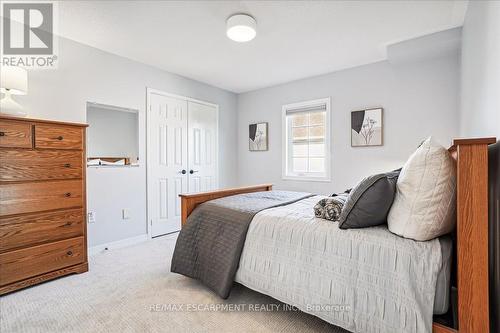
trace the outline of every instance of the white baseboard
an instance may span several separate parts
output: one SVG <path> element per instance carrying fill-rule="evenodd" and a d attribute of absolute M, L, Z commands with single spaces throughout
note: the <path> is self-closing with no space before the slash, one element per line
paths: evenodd
<path fill-rule="evenodd" d="M 91 256 L 102 252 L 108 250 L 116 249 L 125 247 L 146 241 L 149 239 L 148 235 L 146 234 L 128 238 L 116 241 L 98 245 L 91 247 L 88 248 L 88 255 Z"/>

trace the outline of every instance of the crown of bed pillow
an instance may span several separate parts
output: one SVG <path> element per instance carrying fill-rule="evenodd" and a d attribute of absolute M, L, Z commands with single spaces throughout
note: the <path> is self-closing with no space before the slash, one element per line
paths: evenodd
<path fill-rule="evenodd" d="M 436 142 L 430 137 L 413 153 L 403 167 L 397 182 L 395 199 L 388 216 L 388 227 L 390 231 L 403 237 L 421 241 L 429 240 L 451 232 L 455 228 L 456 184 L 456 165 L 448 150 Z"/>

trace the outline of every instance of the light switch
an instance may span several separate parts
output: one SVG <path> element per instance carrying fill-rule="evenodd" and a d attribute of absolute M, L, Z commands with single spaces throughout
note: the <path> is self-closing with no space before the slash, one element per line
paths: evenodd
<path fill-rule="evenodd" d="M 130 213 L 129 209 L 122 209 L 122 219 L 127 220 L 125 219 L 130 219 Z"/>
<path fill-rule="evenodd" d="M 91 211 L 89 212 L 88 213 L 88 218 L 87 220 L 89 224 L 97 222 L 96 221 L 95 212 Z"/>

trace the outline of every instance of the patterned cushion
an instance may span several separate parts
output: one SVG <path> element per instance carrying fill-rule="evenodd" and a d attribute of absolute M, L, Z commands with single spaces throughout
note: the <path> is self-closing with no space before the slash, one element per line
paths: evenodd
<path fill-rule="evenodd" d="M 345 202 L 347 198 L 347 194 L 340 194 L 333 197 L 324 198 L 320 200 L 314 207 L 314 212 L 316 217 L 333 221 L 338 221 L 343 207 Z"/>

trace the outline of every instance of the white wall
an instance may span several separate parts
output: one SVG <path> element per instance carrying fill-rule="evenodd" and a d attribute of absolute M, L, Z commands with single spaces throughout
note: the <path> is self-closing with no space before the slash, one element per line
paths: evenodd
<path fill-rule="evenodd" d="M 215 103 L 220 104 L 219 175 L 220 187 L 271 182 L 279 188 L 329 194 L 351 187 L 363 176 L 400 167 L 415 148 L 426 136 L 433 135 L 445 146 L 458 134 L 459 66 L 458 55 L 411 62 L 399 61 L 392 64 L 387 61 L 346 70 L 238 95 L 83 45 L 67 39 L 60 39 L 59 69 L 55 70 L 31 71 L 29 75 L 29 95 L 16 97 L 28 110 L 31 117 L 80 122 L 86 122 L 86 102 L 93 102 L 139 110 L 139 136 L 140 160 L 145 162 L 145 120 L 146 86 Z M 281 180 L 281 105 L 324 97 L 332 97 L 332 183 L 319 183 Z M 88 168 L 88 209 L 95 212 L 97 223 L 88 225 L 90 246 L 146 234 L 146 166 L 142 162 L 138 168 Z M 384 147 L 350 148 L 350 111 L 372 106 L 382 106 L 384 110 Z M 262 121 L 269 122 L 269 152 L 248 152 L 248 124 Z M 130 209 L 131 218 L 125 222 L 121 217 L 121 208 Z"/>
<path fill-rule="evenodd" d="M 461 98 L 460 127 L 462 136 L 475 136 L 479 137 L 496 136 L 500 140 L 500 1 L 470 1 L 463 28 L 462 44 L 461 83 Z"/>
<path fill-rule="evenodd" d="M 92 107 L 87 107 L 87 122 L 89 126 L 87 130 L 87 157 L 126 157 L 131 158 L 132 163 L 136 162 L 138 155 L 139 138 L 138 131 L 138 113 L 131 111 L 124 111 L 112 110 L 108 108 Z"/>
<path fill-rule="evenodd" d="M 29 71 L 29 92 L 27 96 L 20 96 L 16 99 L 27 109 L 31 117 L 77 122 L 86 122 L 86 105 L 87 101 L 139 110 L 139 151 L 141 161 L 146 161 L 145 146 L 146 138 L 145 125 L 146 87 L 149 87 L 218 104 L 220 108 L 219 126 L 220 130 L 219 182 L 222 187 L 234 185 L 237 170 L 236 149 L 236 95 L 232 93 L 111 54 L 61 37 L 59 41 L 59 66 L 57 70 Z M 88 168 L 87 172 L 88 210 L 95 211 L 97 223 L 88 225 L 89 246 L 92 246 L 136 236 L 146 233 L 146 166 L 143 162 L 138 168 Z M 121 220 L 121 208 L 130 208 L 131 219 Z"/>
<path fill-rule="evenodd" d="M 458 54 L 451 56 L 429 59 L 419 62 L 403 62 L 393 66 L 386 61 L 315 77 L 242 94 L 238 98 L 238 168 L 239 184 L 274 183 L 278 189 L 300 190 L 328 194 L 344 190 L 353 186 L 363 177 L 371 174 L 390 170 L 401 166 L 422 140 L 431 135 L 444 145 L 449 145 L 452 138 L 458 136 L 459 66 Z M 281 179 L 282 150 L 281 109 L 282 105 L 301 101 L 331 97 L 332 127 L 332 182 L 300 182 Z M 350 111 L 379 106 L 384 107 L 384 146 L 378 147 L 352 148 L 350 144 Z M 248 152 L 248 125 L 256 122 L 269 122 L 269 152 Z"/>

